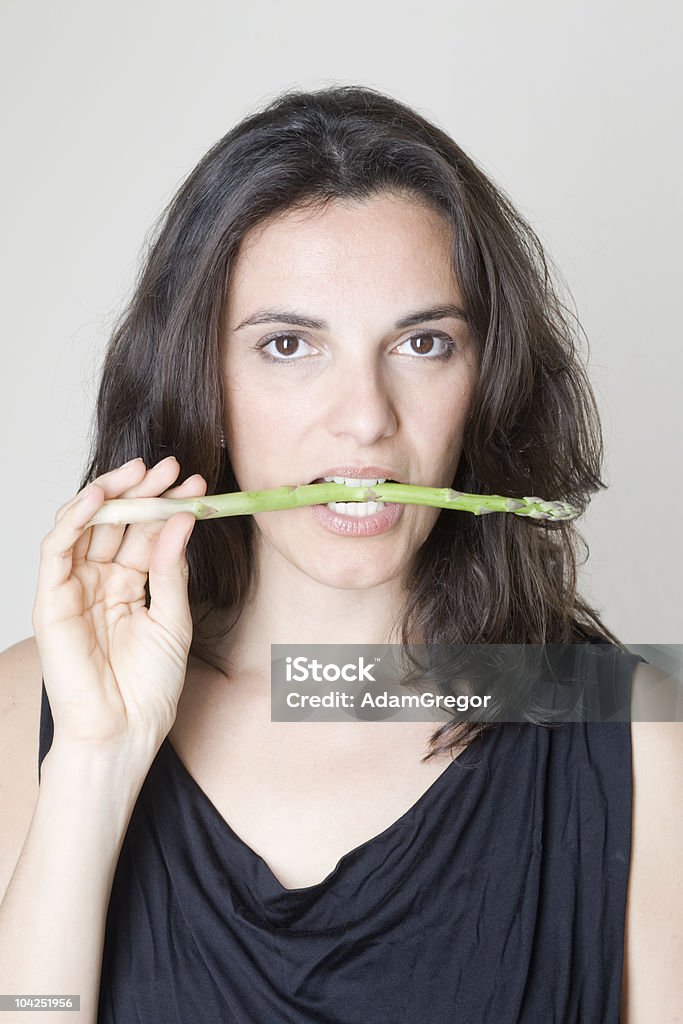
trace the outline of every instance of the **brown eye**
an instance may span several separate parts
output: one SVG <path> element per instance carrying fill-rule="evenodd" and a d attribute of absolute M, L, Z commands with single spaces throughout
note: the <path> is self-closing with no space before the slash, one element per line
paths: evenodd
<path fill-rule="evenodd" d="M 280 354 L 286 356 L 290 355 L 297 350 L 299 339 L 293 335 L 283 335 L 273 339 L 272 338 L 276 351 Z"/>
<path fill-rule="evenodd" d="M 415 346 L 415 350 L 420 354 L 429 354 L 434 347 L 434 339 L 432 335 L 428 334 L 424 334 L 413 337 L 411 341 Z M 427 339 L 427 344 L 425 344 L 425 339 Z"/>
<path fill-rule="evenodd" d="M 409 351 L 405 354 L 421 357 L 425 362 L 449 359 L 455 350 L 455 344 L 449 337 L 440 333 L 427 331 L 412 336 L 401 344 L 399 348 L 409 345 L 412 351 Z"/>
<path fill-rule="evenodd" d="M 301 353 L 301 343 L 308 345 L 306 341 L 297 335 L 281 333 L 264 339 L 255 346 L 257 350 L 261 351 L 263 356 L 270 361 L 283 363 L 301 361 L 292 357 Z"/>

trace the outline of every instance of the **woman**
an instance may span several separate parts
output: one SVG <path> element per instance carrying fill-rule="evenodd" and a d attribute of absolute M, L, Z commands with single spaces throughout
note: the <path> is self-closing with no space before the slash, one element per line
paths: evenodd
<path fill-rule="evenodd" d="M 499 191 L 449 137 L 411 110 L 371 89 L 337 88 L 284 96 L 237 126 L 204 157 L 166 211 L 129 308 L 110 342 L 99 392 L 96 439 L 79 494 L 61 509 L 43 544 L 34 615 L 35 640 L 3 656 L 6 702 L 42 675 L 39 797 L 0 911 L 3 992 L 79 993 L 82 1021 L 273 1022 L 617 1021 L 671 1020 L 679 990 L 676 971 L 652 957 L 653 941 L 677 953 L 675 927 L 648 917 L 671 898 L 643 881 L 681 846 L 672 829 L 664 854 L 652 840 L 660 781 L 681 747 L 633 726 L 635 763 L 646 798 L 631 839 L 631 730 L 629 724 L 544 726 L 402 723 L 270 722 L 270 644 L 427 642 L 505 644 L 603 642 L 614 652 L 614 678 L 627 694 L 636 663 L 576 592 L 576 527 L 504 515 L 474 516 L 409 505 L 355 511 L 309 507 L 196 523 L 189 512 L 150 525 L 87 527 L 103 500 L 126 496 L 183 496 L 266 488 L 330 477 L 386 479 L 469 491 L 560 498 L 582 508 L 601 483 L 601 433 L 590 385 L 575 355 L 571 325 L 550 284 L 539 242 Z"/>

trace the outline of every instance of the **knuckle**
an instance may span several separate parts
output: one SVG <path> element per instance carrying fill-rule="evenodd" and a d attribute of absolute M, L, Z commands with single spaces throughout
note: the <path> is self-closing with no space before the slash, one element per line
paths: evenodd
<path fill-rule="evenodd" d="M 58 524 L 44 535 L 41 541 L 41 551 L 50 552 L 53 548 L 55 543 L 55 539 L 58 538 L 61 532 L 60 524 Z"/>
<path fill-rule="evenodd" d="M 75 497 L 60 507 L 55 514 L 55 524 L 58 525 L 71 510 L 77 502 L 78 496 Z"/>

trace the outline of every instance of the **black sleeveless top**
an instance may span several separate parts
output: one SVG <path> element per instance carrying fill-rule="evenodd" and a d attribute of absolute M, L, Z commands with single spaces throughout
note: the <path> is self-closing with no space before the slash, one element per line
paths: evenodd
<path fill-rule="evenodd" d="M 514 723 L 498 724 L 470 743 L 407 812 L 381 833 L 346 854 L 320 884 L 286 890 L 262 859 L 233 831 L 188 772 L 166 737 L 150 768 L 132 814 L 116 868 L 107 915 L 97 1024 L 512 1024 L 618 1024 L 631 841 L 632 771 L 630 722 L 567 722 L 556 728 Z M 609 645 L 615 657 L 595 659 L 600 684 L 629 700 L 631 677 L 639 658 Z M 43 685 L 38 769 L 52 742 L 53 722 Z"/>

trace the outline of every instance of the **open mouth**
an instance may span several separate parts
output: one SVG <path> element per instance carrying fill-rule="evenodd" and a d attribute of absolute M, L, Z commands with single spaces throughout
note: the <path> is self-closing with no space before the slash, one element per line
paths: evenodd
<path fill-rule="evenodd" d="M 325 482 L 322 478 L 318 478 L 309 482 L 311 484 L 316 484 Z M 383 482 L 386 483 L 401 483 L 393 479 L 388 479 Z M 343 486 L 348 486 L 353 487 L 353 485 L 344 484 Z M 375 486 L 381 486 L 379 483 Z"/>
<path fill-rule="evenodd" d="M 349 491 L 348 500 L 338 500 L 327 503 L 326 507 L 329 511 L 355 520 L 369 518 L 383 512 L 387 507 L 387 502 L 379 500 L 364 501 L 360 502 L 356 499 L 360 497 L 358 490 L 361 485 L 360 480 L 369 478 L 350 478 L 342 480 L 341 484 Z M 364 486 L 373 494 L 372 487 L 379 488 L 385 483 L 399 483 L 395 480 L 387 478 L 380 483 L 373 483 Z M 322 478 L 317 478 L 312 484 L 328 483 Z M 389 503 L 389 507 L 396 508 L 395 504 Z"/>

